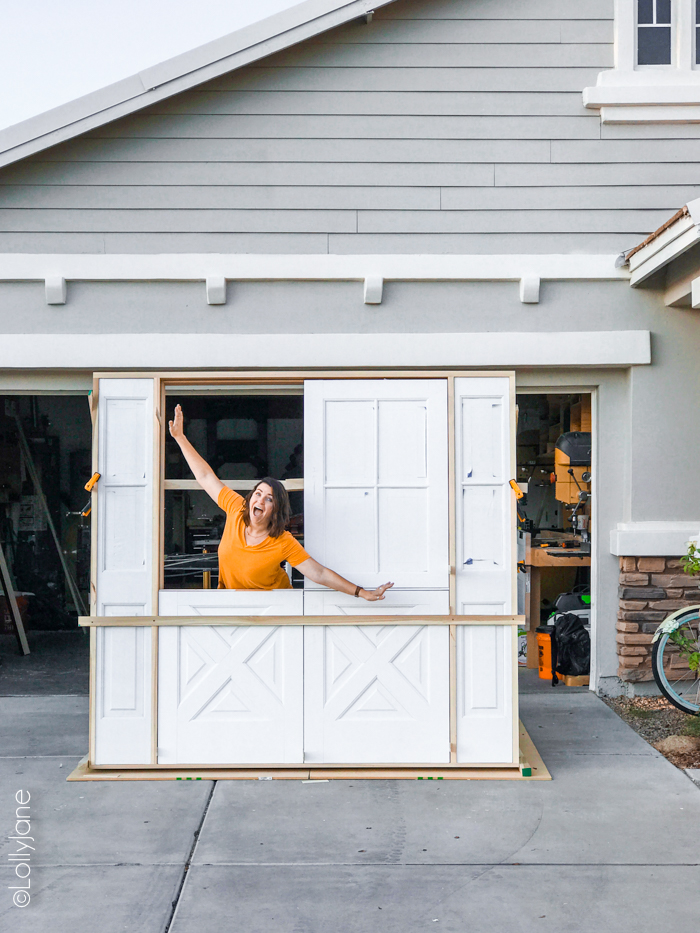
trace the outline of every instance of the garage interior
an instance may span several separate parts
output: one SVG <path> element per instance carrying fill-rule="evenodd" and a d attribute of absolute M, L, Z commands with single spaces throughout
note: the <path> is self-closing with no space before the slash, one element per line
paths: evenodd
<path fill-rule="evenodd" d="M 591 542 L 595 529 L 591 527 L 591 481 L 592 397 L 590 393 L 562 394 L 517 394 L 517 481 L 523 495 L 518 504 L 519 550 L 519 601 L 527 618 L 526 635 L 522 637 L 521 662 L 529 668 L 537 668 L 539 656 L 536 629 L 546 623 L 555 611 L 574 611 L 581 615 L 590 633 L 591 596 Z M 585 686 L 589 678 L 578 678 L 564 683 L 573 686 Z"/>

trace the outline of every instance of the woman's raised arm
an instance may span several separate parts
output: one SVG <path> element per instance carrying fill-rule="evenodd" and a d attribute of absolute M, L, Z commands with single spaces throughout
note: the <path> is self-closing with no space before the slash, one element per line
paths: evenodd
<path fill-rule="evenodd" d="M 185 437 L 183 427 L 183 414 L 180 404 L 175 406 L 174 420 L 169 421 L 169 430 L 171 435 L 178 444 L 196 480 L 205 492 L 217 503 L 220 492 L 225 485 L 220 481 L 210 466 Z"/>

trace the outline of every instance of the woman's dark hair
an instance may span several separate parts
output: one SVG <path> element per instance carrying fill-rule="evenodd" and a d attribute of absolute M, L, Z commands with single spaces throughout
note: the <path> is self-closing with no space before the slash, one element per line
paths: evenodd
<path fill-rule="evenodd" d="M 265 477 L 257 482 L 253 489 L 245 496 L 243 511 L 243 519 L 246 526 L 250 527 L 250 501 L 255 490 L 263 483 L 268 485 L 272 489 L 273 499 L 273 510 L 268 533 L 270 537 L 275 538 L 283 534 L 290 520 L 291 510 L 287 491 L 282 483 L 277 479 L 270 477 Z"/>

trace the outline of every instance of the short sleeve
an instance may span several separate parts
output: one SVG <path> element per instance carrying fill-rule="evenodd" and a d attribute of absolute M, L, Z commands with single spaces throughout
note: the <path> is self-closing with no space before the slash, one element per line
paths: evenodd
<path fill-rule="evenodd" d="M 224 487 L 220 492 L 217 501 L 218 506 L 225 511 L 227 515 L 240 509 L 244 501 L 243 497 L 228 487 Z"/>
<path fill-rule="evenodd" d="M 284 532 L 282 543 L 283 545 L 283 559 L 288 561 L 294 568 L 310 557 L 304 549 L 289 532 Z"/>

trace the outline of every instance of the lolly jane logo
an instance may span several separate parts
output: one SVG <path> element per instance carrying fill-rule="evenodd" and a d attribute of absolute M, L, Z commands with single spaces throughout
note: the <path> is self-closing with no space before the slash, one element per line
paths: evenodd
<path fill-rule="evenodd" d="M 14 835 L 8 837 L 15 845 L 15 850 L 9 854 L 8 860 L 14 868 L 17 884 L 9 885 L 9 890 L 14 892 L 12 897 L 13 903 L 16 907 L 26 907 L 30 902 L 30 890 L 31 858 L 35 848 L 32 844 L 35 840 L 31 834 L 30 793 L 24 790 L 18 790 L 15 795 L 16 802 Z"/>

